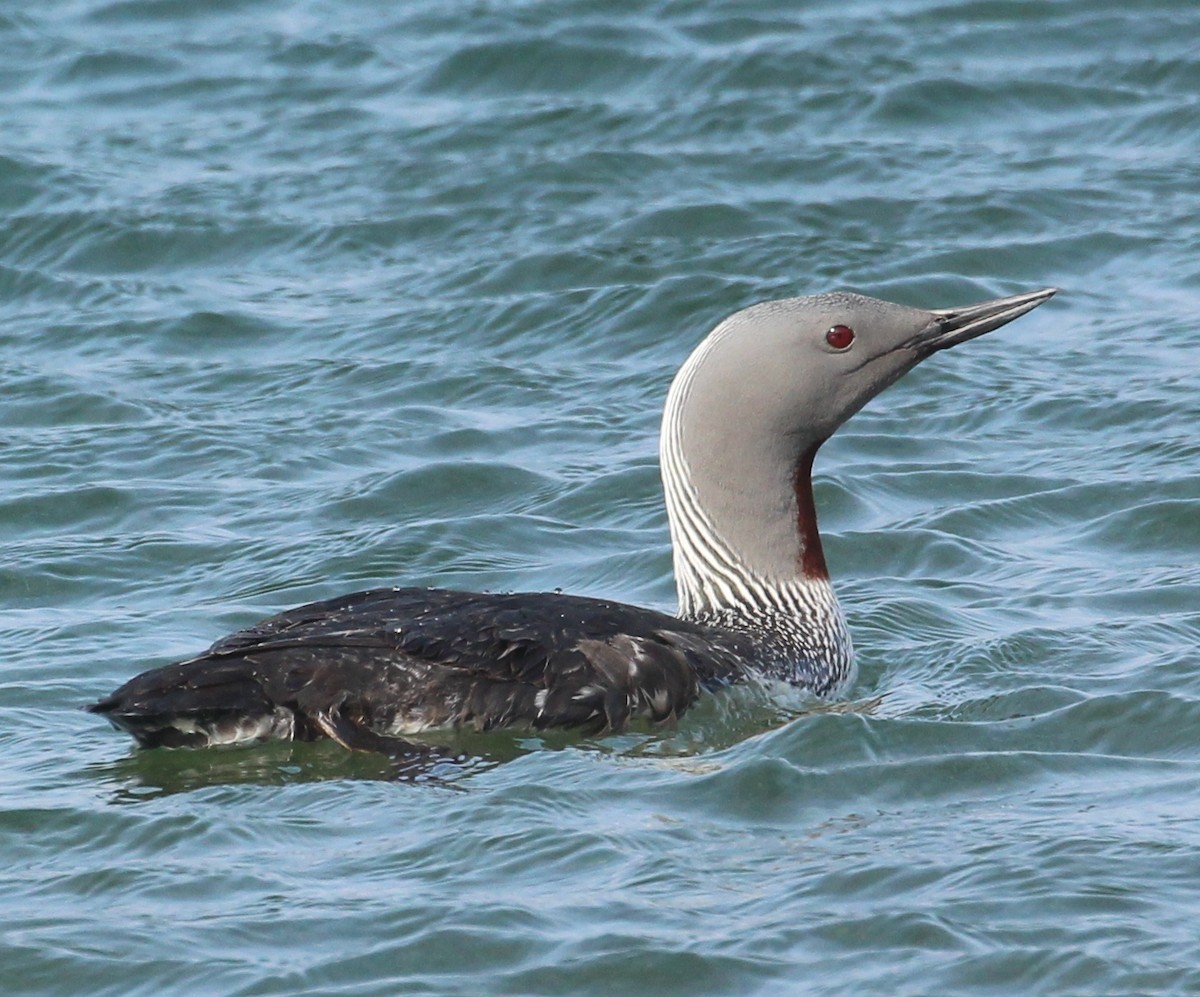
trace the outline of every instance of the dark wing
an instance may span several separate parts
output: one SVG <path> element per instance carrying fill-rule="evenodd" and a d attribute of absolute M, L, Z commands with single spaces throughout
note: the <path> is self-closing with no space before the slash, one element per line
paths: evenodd
<path fill-rule="evenodd" d="M 292 609 L 217 641 L 203 656 L 141 674 L 89 709 L 106 715 L 145 744 L 207 745 L 272 737 L 331 737 L 351 747 L 382 748 L 378 741 L 427 728 L 468 724 L 478 729 L 517 725 L 620 730 L 632 716 L 664 721 L 682 714 L 703 689 L 736 682 L 752 649 L 744 637 L 620 603 L 551 593 L 485 594 L 410 588 L 370 590 Z"/>

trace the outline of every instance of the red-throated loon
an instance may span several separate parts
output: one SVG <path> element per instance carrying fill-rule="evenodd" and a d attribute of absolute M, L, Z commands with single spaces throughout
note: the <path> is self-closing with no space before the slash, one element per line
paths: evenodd
<path fill-rule="evenodd" d="M 701 693 L 758 674 L 783 680 L 821 695 L 833 694 L 852 682 L 855 669 L 850 637 L 828 575 L 819 537 L 811 483 L 811 466 L 818 447 L 865 403 L 931 354 L 992 331 L 1049 299 L 1056 289 L 1048 288 L 960 308 L 927 311 L 843 292 L 757 303 L 722 321 L 699 345 L 677 374 L 667 396 L 659 450 L 679 598 L 678 616 L 604 600 L 549 593 L 483 594 L 420 588 L 376 589 L 292 609 L 222 639 L 198 657 L 142 673 L 90 707 L 146 746 L 195 747 L 262 740 L 330 738 L 349 748 L 398 751 L 409 747 L 403 736 L 430 728 L 463 725 L 484 729 L 513 725 L 619 730 L 634 716 L 661 722 L 681 715 Z"/>

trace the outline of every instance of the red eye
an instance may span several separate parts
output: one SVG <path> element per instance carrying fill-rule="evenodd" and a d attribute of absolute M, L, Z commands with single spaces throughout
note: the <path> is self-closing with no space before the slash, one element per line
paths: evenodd
<path fill-rule="evenodd" d="M 853 343 L 855 336 L 853 329 L 841 323 L 830 328 L 826 334 L 826 342 L 833 348 L 837 350 L 845 350 Z"/>

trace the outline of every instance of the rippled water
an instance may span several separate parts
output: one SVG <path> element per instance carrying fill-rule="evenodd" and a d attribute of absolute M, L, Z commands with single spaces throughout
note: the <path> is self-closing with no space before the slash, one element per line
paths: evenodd
<path fill-rule="evenodd" d="M 67 0 L 0 7 L 0 302 L 0 886 L 0 967 L 9 993 L 663 994 L 1190 993 L 1200 991 L 1200 776 L 1200 173 L 1196 170 L 1200 12 L 1193 2 L 739 2 L 411 4 L 262 0 Z M 425 785 L 397 784 L 381 761 L 321 744 L 206 753 L 142 752 L 77 707 L 141 671 L 287 605 L 380 583 L 438 583 L 497 589 L 560 588 L 670 607 L 674 596 L 654 441 L 671 373 L 717 319 L 757 299 L 844 287 L 935 308 L 1048 284 L 1061 296 L 1008 329 L 933 360 L 875 401 L 821 452 L 816 499 L 863 670 L 849 703 L 834 711 L 737 694 L 702 705 L 676 729 L 603 738 L 476 736 L 457 742 L 480 761 Z"/>

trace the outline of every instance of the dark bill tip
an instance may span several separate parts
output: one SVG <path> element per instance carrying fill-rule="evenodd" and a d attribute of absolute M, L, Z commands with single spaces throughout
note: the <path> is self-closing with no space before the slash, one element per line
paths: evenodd
<path fill-rule="evenodd" d="M 987 301 L 964 307 L 931 311 L 935 320 L 921 337 L 920 345 L 930 351 L 948 348 L 995 330 L 1026 313 L 1046 301 L 1059 290 L 1052 287 Z"/>

